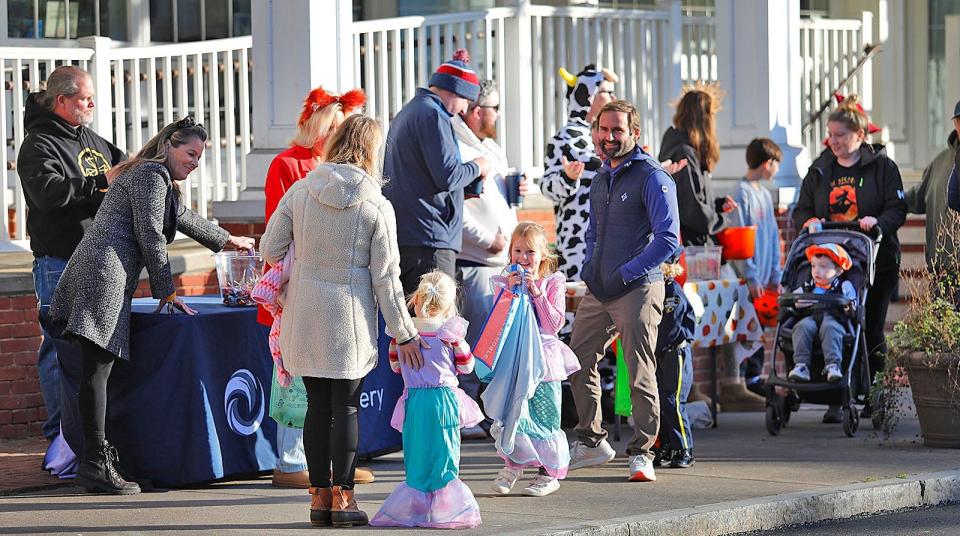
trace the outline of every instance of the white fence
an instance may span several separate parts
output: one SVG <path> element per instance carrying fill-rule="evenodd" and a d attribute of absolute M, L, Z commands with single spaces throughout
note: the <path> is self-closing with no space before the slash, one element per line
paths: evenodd
<path fill-rule="evenodd" d="M 206 216 L 210 201 L 236 200 L 246 183 L 246 155 L 251 147 L 250 92 L 250 53 L 252 37 L 240 37 L 194 43 L 145 47 L 113 48 L 107 38 L 86 38 L 79 40 L 77 48 L 46 48 L 0 47 L 0 61 L 3 71 L 4 94 L 0 101 L 0 131 L 6 135 L 6 181 L 0 189 L 0 206 L 13 208 L 13 218 L 3 218 L 0 240 L 26 238 L 24 201 L 20 182 L 15 171 L 15 159 L 24 136 L 23 111 L 27 95 L 44 87 L 43 82 L 56 66 L 68 64 L 77 65 L 91 72 L 96 90 L 97 118 L 94 129 L 123 149 L 133 154 L 164 125 L 191 113 L 208 128 L 209 138 L 199 171 L 186 182 L 183 189 L 184 199 L 201 214 Z"/>
<path fill-rule="evenodd" d="M 864 53 L 864 48 L 872 39 L 872 13 L 864 12 L 861 20 L 843 20 L 837 19 L 803 20 L 800 26 L 800 47 L 803 67 L 801 76 L 802 116 L 808 127 L 803 130 L 803 141 L 813 159 L 822 151 L 826 130 L 826 113 L 811 121 L 813 114 L 817 112 L 825 102 L 833 99 L 833 93 L 854 68 Z M 863 106 L 869 114 L 872 108 L 872 79 L 870 61 L 839 91 L 844 95 L 855 93 L 859 95 Z"/>
<path fill-rule="evenodd" d="M 533 155 L 533 161 L 513 163 L 526 169 L 541 166 L 546 143 L 567 120 L 566 86 L 557 73 L 561 66 L 576 74 L 588 62 L 614 70 L 622 78 L 616 89 L 617 95 L 635 103 L 641 112 L 643 143 L 655 144 L 670 121 L 667 103 L 678 95 L 682 81 L 716 80 L 715 32 L 712 17 L 682 15 L 679 1 L 674 1 L 668 10 L 622 10 L 579 7 L 530 6 L 519 11 L 513 7 L 426 17 L 407 17 L 356 22 L 353 26 L 355 79 L 368 93 L 368 111 L 386 125 L 419 86 L 425 86 L 431 73 L 458 48 L 468 48 L 472 57 L 471 63 L 481 78 L 496 79 L 501 95 L 499 143 L 509 151 L 515 144 L 530 144 L 530 151 L 516 151 Z M 537 60 L 512 73 L 507 70 L 507 34 L 529 26 L 531 56 Z M 509 88 L 532 86 L 532 105 L 526 110 L 515 109 Z M 508 139 L 507 122 L 532 118 L 532 132 L 521 139 Z"/>

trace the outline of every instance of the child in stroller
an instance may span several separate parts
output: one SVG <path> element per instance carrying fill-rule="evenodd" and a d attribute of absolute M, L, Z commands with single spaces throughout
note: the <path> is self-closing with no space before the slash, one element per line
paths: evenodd
<path fill-rule="evenodd" d="M 770 435 L 777 435 L 789 421 L 791 412 L 799 410 L 801 402 L 839 406 L 844 433 L 852 438 L 859 426 L 859 415 L 854 404 L 866 403 L 870 393 L 870 383 L 863 329 L 865 311 L 863 307 L 874 276 L 876 251 L 882 236 L 877 228 L 865 232 L 854 222 L 824 222 L 821 231 L 812 233 L 807 229 L 802 230 L 792 245 L 786 259 L 781 283 L 784 288 L 801 290 L 783 294 L 778 299 L 779 306 L 777 330 L 771 372 L 766 382 L 767 398 L 766 426 Z M 837 355 L 831 349 L 826 356 L 822 345 L 809 343 L 809 354 L 795 347 L 793 333 L 804 318 L 828 316 L 843 325 L 839 366 L 840 377 L 831 383 L 829 371 L 821 372 L 828 358 L 834 363 Z M 824 247 L 830 244 L 842 247 L 850 261 L 849 268 L 833 278 L 839 286 L 835 292 L 818 293 L 810 283 L 813 278 L 811 261 L 807 254 L 812 246 Z M 796 362 L 806 364 L 809 379 L 796 375 L 791 379 L 776 370 L 792 371 Z M 846 281 L 855 292 L 854 302 L 843 294 Z M 809 341 L 820 335 L 818 328 Z M 777 367 L 780 359 L 784 360 L 783 366 Z"/>
<path fill-rule="evenodd" d="M 804 252 L 811 265 L 811 279 L 793 291 L 794 294 L 808 293 L 820 295 L 827 294 L 840 294 L 850 301 L 840 307 L 806 316 L 797 321 L 793 328 L 792 339 L 794 351 L 794 366 L 788 376 L 790 380 L 801 382 L 810 382 L 810 367 L 814 342 L 818 334 L 825 365 L 823 372 L 829 383 L 836 383 L 844 377 L 841 368 L 844 335 L 848 334 L 846 317 L 855 310 L 857 303 L 857 293 L 852 283 L 842 279 L 842 274 L 851 268 L 852 262 L 846 250 L 838 244 L 832 243 L 810 245 Z M 798 301 L 795 306 L 801 311 L 810 304 Z"/>

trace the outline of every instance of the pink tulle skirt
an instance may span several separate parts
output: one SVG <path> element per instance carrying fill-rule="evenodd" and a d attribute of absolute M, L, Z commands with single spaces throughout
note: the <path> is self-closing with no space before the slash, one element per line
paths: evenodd
<path fill-rule="evenodd" d="M 470 489 L 460 479 L 454 479 L 441 489 L 431 492 L 423 492 L 412 488 L 405 483 L 400 483 L 383 504 L 380 509 L 370 521 L 369 525 L 383 527 L 417 527 L 451 529 L 469 528 L 478 527 L 481 523 L 479 507 Z"/>
<path fill-rule="evenodd" d="M 556 337 L 551 335 L 541 334 L 544 362 L 546 368 L 544 382 L 562 381 L 567 379 L 569 375 L 580 370 L 580 363 L 574 352 L 564 343 Z"/>
<path fill-rule="evenodd" d="M 459 387 L 450 387 L 458 400 L 459 408 L 460 428 L 473 427 L 485 419 L 485 417 L 476 402 Z M 398 431 L 403 432 L 403 425 L 405 417 L 406 402 L 408 395 L 407 389 L 404 389 L 403 393 L 397 403 L 391 419 L 391 426 Z"/>
<path fill-rule="evenodd" d="M 559 432 L 546 439 L 539 439 L 518 431 L 515 437 L 514 451 L 509 455 L 498 453 L 507 466 L 515 468 L 528 467 L 543 467 L 549 476 L 559 479 L 564 479 L 567 475 L 570 457 L 566 436 L 563 432 Z"/>

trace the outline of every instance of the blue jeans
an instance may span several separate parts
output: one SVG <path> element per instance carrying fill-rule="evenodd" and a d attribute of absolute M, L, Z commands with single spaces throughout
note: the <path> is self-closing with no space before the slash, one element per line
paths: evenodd
<path fill-rule="evenodd" d="M 43 338 L 38 353 L 37 368 L 41 390 L 47 412 L 47 419 L 42 427 L 42 433 L 48 439 L 52 439 L 59 434 L 60 422 L 60 383 L 61 373 L 53 340 L 46 327 L 51 300 L 67 263 L 67 259 L 49 256 L 34 257 L 33 274 L 36 295 L 38 300 L 39 316 Z"/>
<path fill-rule="evenodd" d="M 794 348 L 794 363 L 810 366 L 812 357 L 814 340 L 819 336 L 820 343 L 825 365 L 834 364 L 840 366 L 842 361 L 843 338 L 846 333 L 845 327 L 836 319 L 828 313 L 824 313 L 819 324 L 814 316 L 807 316 L 798 321 L 793 328 L 792 340 Z"/>
<path fill-rule="evenodd" d="M 303 431 L 300 429 L 287 427 L 277 422 L 277 449 L 278 455 L 276 463 L 276 469 L 281 472 L 288 473 L 298 472 L 307 470 L 307 465 L 303 443 Z M 269 335 L 270 328 L 266 326 L 260 325 L 261 330 L 265 338 Z"/>

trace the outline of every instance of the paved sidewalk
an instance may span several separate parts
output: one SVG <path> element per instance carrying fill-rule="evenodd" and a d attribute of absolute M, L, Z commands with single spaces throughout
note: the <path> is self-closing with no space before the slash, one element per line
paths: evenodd
<path fill-rule="evenodd" d="M 710 527 L 733 526 L 749 531 L 758 522 L 797 522 L 809 519 L 801 516 L 828 508 L 819 518 L 846 517 L 860 512 L 902 508 L 910 501 L 953 493 L 960 499 L 960 458 L 957 451 L 922 447 L 915 418 L 903 420 L 894 438 L 881 439 L 866 426 L 856 438 L 844 438 L 841 426 L 820 424 L 823 407 L 807 407 L 795 416 L 779 437 L 770 437 L 765 430 L 763 413 L 721 414 L 718 429 L 695 431 L 697 464 L 686 470 L 660 469 L 657 483 L 628 483 L 625 456 L 620 456 L 609 465 L 573 471 L 557 493 L 545 498 L 528 498 L 516 493 L 504 497 L 491 494 L 488 486 L 500 465 L 489 441 L 465 442 L 462 459 L 462 475 L 479 499 L 484 524 L 466 534 L 618 533 L 643 534 L 704 534 L 737 532 Z M 0 498 L 0 534 L 83 532 L 194 532 L 277 534 L 311 530 L 307 523 L 309 498 L 305 491 L 274 489 L 266 476 L 257 480 L 215 484 L 200 488 L 118 497 L 85 494 L 73 486 Z M 361 506 L 371 515 L 403 476 L 401 455 L 395 454 L 369 463 L 377 473 L 377 482 L 357 488 Z M 410 534 L 409 530 L 353 529 L 354 534 Z M 689 520 L 687 528 L 681 529 L 683 519 Z"/>
<path fill-rule="evenodd" d="M 23 440 L 6 440 L 0 441 L 0 496 L 25 492 L 69 485 L 41 470 L 42 461 L 48 442 L 43 439 L 27 439 Z"/>

